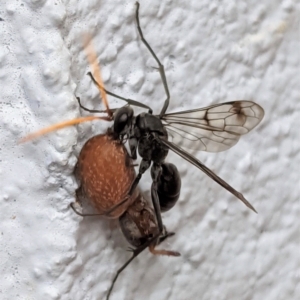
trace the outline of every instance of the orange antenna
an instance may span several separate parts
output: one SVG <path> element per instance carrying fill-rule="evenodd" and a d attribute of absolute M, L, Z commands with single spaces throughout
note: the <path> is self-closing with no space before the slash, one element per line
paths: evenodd
<path fill-rule="evenodd" d="M 111 121 L 113 114 L 109 108 L 108 102 L 100 70 L 100 66 L 97 62 L 97 57 L 96 52 L 94 49 L 90 35 L 86 34 L 84 40 L 84 48 L 86 52 L 88 60 L 91 66 L 96 80 L 96 84 L 99 90 L 105 106 L 108 116 L 106 117 L 90 116 L 78 118 L 71 120 L 61 122 L 42 129 L 36 132 L 30 134 L 20 140 L 19 143 L 24 143 L 54 131 L 70 126 L 79 124 L 85 122 L 96 120 L 100 120 Z"/>
<path fill-rule="evenodd" d="M 62 129 L 69 126 L 76 125 L 81 123 L 90 121 L 95 120 L 104 120 L 109 121 L 111 120 L 107 117 L 90 116 L 84 117 L 83 117 L 70 120 L 61 122 L 42 129 L 28 135 L 20 140 L 19 143 L 24 143 L 39 137 L 41 136 L 57 130 Z"/>
<path fill-rule="evenodd" d="M 84 49 L 85 49 L 88 60 L 92 68 L 93 74 L 97 83 L 98 84 L 96 84 L 100 92 L 101 96 L 102 99 L 107 112 L 108 116 L 112 117 L 112 113 L 109 107 L 107 96 L 102 78 L 101 72 L 100 71 L 100 67 L 97 61 L 97 57 L 95 49 L 93 46 L 91 36 L 88 34 L 86 34 L 84 40 Z"/>

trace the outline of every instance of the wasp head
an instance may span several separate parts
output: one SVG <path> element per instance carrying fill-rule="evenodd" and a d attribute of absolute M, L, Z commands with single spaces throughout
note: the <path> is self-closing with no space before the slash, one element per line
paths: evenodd
<path fill-rule="evenodd" d="M 132 108 L 128 106 L 124 106 L 126 107 L 122 107 L 117 110 L 114 115 L 114 121 L 113 130 L 115 134 L 120 135 L 124 135 L 127 131 L 128 133 L 129 124 L 130 126 L 133 117 L 133 113 L 134 113 Z"/>

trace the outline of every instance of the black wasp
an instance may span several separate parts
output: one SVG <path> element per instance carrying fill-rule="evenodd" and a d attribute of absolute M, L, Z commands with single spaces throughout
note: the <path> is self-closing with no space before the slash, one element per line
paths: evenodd
<path fill-rule="evenodd" d="M 152 177 L 151 196 L 159 231 L 154 237 L 148 239 L 140 246 L 133 250 L 133 256 L 118 272 L 111 287 L 110 292 L 118 274 L 128 265 L 131 260 L 149 246 L 159 242 L 159 237 L 164 236 L 164 228 L 161 216 L 161 212 L 168 210 L 174 206 L 179 197 L 180 185 L 180 176 L 176 166 L 164 162 L 170 149 L 171 150 L 201 170 L 211 178 L 238 198 L 249 208 L 256 212 L 254 208 L 244 197 L 241 193 L 237 191 L 192 155 L 184 149 L 193 149 L 211 152 L 219 152 L 229 149 L 237 143 L 241 135 L 246 134 L 259 124 L 265 114 L 262 107 L 251 101 L 233 101 L 196 109 L 172 113 L 166 113 L 169 105 L 170 96 L 164 67 L 144 37 L 139 20 L 139 3 L 136 2 L 136 17 L 137 27 L 141 40 L 157 63 L 166 95 L 166 99 L 159 115 L 154 115 L 151 108 L 135 100 L 128 99 L 106 90 L 94 77 L 92 73 L 88 73 L 94 83 L 109 95 L 127 102 L 126 106 L 113 110 L 113 114 L 108 115 L 107 119 L 115 122 L 108 132 L 111 136 L 124 142 L 128 141 L 131 159 L 136 159 L 138 153 L 142 159 L 139 167 L 139 171 L 133 182 L 126 198 L 105 213 L 110 213 L 128 201 L 135 190 L 144 172 L 150 167 Z M 147 109 L 148 111 L 135 116 L 133 110 L 130 105 Z M 83 106 L 78 98 L 79 105 L 83 109 L 90 112 L 106 112 L 98 110 L 90 110 Z M 172 198 L 172 195 L 172 185 L 175 192 Z M 164 183 L 167 188 L 164 190 Z"/>
<path fill-rule="evenodd" d="M 82 105 L 79 98 L 77 98 L 81 108 L 92 113 L 107 112 L 107 116 L 98 119 L 114 122 L 112 127 L 108 129 L 107 136 L 124 143 L 128 141 L 131 159 L 136 159 L 138 153 L 142 159 L 139 168 L 139 172 L 133 181 L 125 198 L 101 215 L 110 215 L 123 206 L 129 206 L 138 184 L 144 172 L 150 167 L 152 180 L 151 195 L 157 226 L 156 234 L 143 240 L 143 243 L 134 249 L 132 257 L 120 268 L 114 278 L 107 297 L 108 298 L 118 276 L 135 257 L 148 247 L 152 248 L 173 233 L 167 233 L 162 221 L 161 213 L 170 209 L 174 206 L 179 197 L 181 182 L 179 173 L 176 166 L 165 162 L 169 149 L 174 152 L 198 168 L 238 198 L 249 208 L 256 212 L 254 208 L 244 197 L 241 193 L 237 191 L 192 155 L 184 149 L 193 149 L 211 152 L 219 152 L 229 149 L 237 143 L 241 135 L 246 134 L 259 124 L 265 114 L 262 107 L 251 101 L 233 101 L 196 109 L 172 113 L 166 113 L 169 105 L 170 96 L 164 67 L 144 37 L 140 26 L 139 15 L 139 3 L 136 2 L 136 17 L 137 27 L 141 40 L 157 63 L 166 95 L 166 99 L 159 115 L 154 115 L 151 108 L 137 101 L 125 98 L 109 91 L 105 90 L 100 81 L 89 72 L 88 74 L 99 89 L 116 98 L 126 101 L 128 105 L 110 111 L 90 110 Z M 129 241 L 133 233 L 121 222 L 121 227 L 126 237 Z M 130 105 L 139 107 L 149 110 L 136 116 Z M 124 213 L 123 218 L 128 222 L 128 216 Z M 63 123 L 68 125 L 72 125 L 77 123 Z M 131 221 L 130 226 L 136 224 Z M 59 125 L 56 129 L 64 127 Z"/>
<path fill-rule="evenodd" d="M 254 208 L 244 197 L 241 193 L 237 191 L 192 155 L 184 149 L 193 149 L 211 152 L 219 152 L 229 149 L 237 143 L 241 135 L 246 134 L 259 124 L 265 114 L 262 107 L 251 101 L 233 101 L 196 109 L 172 113 L 166 113 L 169 104 L 170 96 L 164 67 L 144 37 L 140 26 L 139 15 L 139 3 L 136 2 L 136 16 L 137 28 L 142 41 L 158 64 L 158 68 L 166 95 L 166 99 L 159 115 L 154 115 L 151 108 L 137 101 L 120 96 L 106 90 L 97 81 L 90 72 L 88 74 L 96 85 L 109 95 L 125 101 L 129 104 L 113 111 L 114 113 L 105 118 L 115 121 L 110 131 L 113 136 L 123 141 L 128 141 L 131 158 L 137 159 L 137 151 L 142 159 L 139 168 L 139 172 L 132 184 L 128 196 L 132 195 L 144 172 L 151 166 L 152 185 L 151 190 L 152 200 L 159 226 L 162 231 L 161 210 L 170 209 L 175 203 L 170 200 L 164 203 L 159 202 L 157 191 L 158 179 L 162 171 L 162 166 L 170 149 L 198 168 L 238 198 L 249 208 L 256 212 Z M 148 111 L 135 116 L 133 110 L 130 105 L 146 108 Z M 96 110 L 89 110 L 83 106 L 78 98 L 80 108 L 90 112 L 105 112 Z M 176 177 L 180 177 L 176 166 L 171 172 Z M 117 205 L 114 209 L 126 202 L 127 198 Z"/>

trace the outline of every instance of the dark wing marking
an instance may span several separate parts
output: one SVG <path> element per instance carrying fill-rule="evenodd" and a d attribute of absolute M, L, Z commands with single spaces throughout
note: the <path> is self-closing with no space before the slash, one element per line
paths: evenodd
<path fill-rule="evenodd" d="M 257 213 L 257 212 L 253 206 L 247 201 L 241 193 L 237 191 L 223 180 L 207 167 L 193 156 L 184 150 L 169 141 L 160 139 L 162 140 L 159 140 L 166 146 L 174 152 L 201 170 L 207 175 L 239 199 L 249 208 L 255 212 Z"/>
<path fill-rule="evenodd" d="M 168 132 L 170 140 L 175 144 L 187 149 L 192 149 L 213 152 L 219 152 L 229 149 L 237 143 L 241 135 L 246 134 L 259 124 L 264 115 L 264 109 L 257 104 L 251 101 L 235 101 L 213 105 L 203 108 L 167 114 L 163 115 L 161 119 Z"/>

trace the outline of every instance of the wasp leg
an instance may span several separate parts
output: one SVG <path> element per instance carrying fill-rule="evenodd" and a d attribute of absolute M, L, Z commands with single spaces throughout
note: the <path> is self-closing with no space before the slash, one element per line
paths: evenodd
<path fill-rule="evenodd" d="M 105 214 L 84 214 L 80 212 L 76 209 L 74 205 L 76 202 L 74 202 L 70 204 L 70 206 L 76 214 L 83 217 L 90 216 L 100 216 Z"/>
<path fill-rule="evenodd" d="M 164 228 L 165 233 L 159 237 L 157 245 L 161 244 L 161 243 L 167 239 L 167 238 L 175 235 L 175 232 L 168 232 L 167 233 L 166 228 Z"/>
<path fill-rule="evenodd" d="M 180 253 L 176 251 L 162 250 L 157 250 L 154 248 L 166 239 L 166 238 L 175 234 L 176 233 L 168 233 L 162 221 L 160 204 L 158 194 L 158 178 L 160 177 L 162 170 L 162 168 L 160 164 L 155 163 L 152 165 L 151 172 L 152 181 L 151 190 L 151 196 L 155 214 L 156 216 L 158 227 L 160 234 L 156 240 L 152 243 L 149 245 L 149 249 L 152 254 L 158 255 L 179 256 L 180 256 Z"/>
<path fill-rule="evenodd" d="M 106 300 L 109 300 L 110 295 L 113 289 L 115 283 L 117 279 L 120 274 L 130 263 L 137 255 L 135 255 L 133 254 L 131 258 L 118 270 L 115 276 L 112 281 L 111 285 L 108 291 L 106 298 Z"/>
<path fill-rule="evenodd" d="M 97 110 L 89 109 L 85 107 L 81 104 L 81 101 L 79 97 L 76 97 L 76 98 L 81 109 L 82 109 L 91 113 L 105 113 L 108 111 L 104 110 Z M 113 111 L 112 109 L 111 111 Z"/>
<path fill-rule="evenodd" d="M 130 196 L 128 196 L 123 200 L 108 210 L 102 213 L 97 213 L 85 214 L 81 212 L 78 211 L 75 207 L 75 203 L 81 203 L 79 202 L 81 201 L 77 200 L 81 198 L 78 196 L 81 192 L 81 190 L 79 187 L 76 191 L 76 202 L 71 203 L 70 205 L 74 212 L 78 215 L 83 217 L 90 216 L 106 216 L 108 215 L 120 206 L 130 199 Z"/>
<path fill-rule="evenodd" d="M 103 213 L 84 214 L 80 212 L 75 208 L 74 203 L 77 203 L 75 202 L 71 203 L 70 205 L 74 212 L 78 215 L 83 217 L 90 216 L 106 216 L 108 215 L 120 206 L 129 200 L 130 198 L 128 195 L 127 198 L 126 198 L 114 206 L 110 209 L 106 211 Z"/>
<path fill-rule="evenodd" d="M 129 166 L 136 167 L 140 165 L 137 164 L 132 164 Z"/>
<path fill-rule="evenodd" d="M 151 196 L 154 209 L 160 234 L 157 240 L 150 245 L 149 248 L 150 252 L 157 255 L 161 255 L 178 256 L 180 255 L 180 253 L 172 251 L 164 250 L 155 250 L 155 247 L 169 236 L 173 235 L 173 233 L 168 234 L 166 231 L 162 221 L 160 205 L 158 194 L 157 192 L 158 188 L 158 178 L 159 178 L 162 171 L 161 165 L 159 164 L 154 163 L 152 166 L 151 171 L 151 176 L 153 181 L 151 187 Z"/>
<path fill-rule="evenodd" d="M 127 196 L 128 197 L 132 196 L 132 195 L 140 180 L 142 176 L 149 167 L 150 167 L 151 161 L 149 161 L 142 159 L 141 164 L 140 162 L 139 172 L 132 184 Z"/>
<path fill-rule="evenodd" d="M 126 102 L 130 105 L 131 105 L 143 108 L 148 109 L 149 114 L 152 114 L 152 109 L 148 106 L 142 103 L 135 100 L 129 98 L 125 98 L 109 91 L 107 90 L 98 83 L 90 71 L 86 74 L 89 75 L 94 84 L 99 87 L 103 89 L 106 93 L 107 94 L 116 98 L 122 100 Z M 106 112 L 104 111 L 99 111 L 102 112 Z M 113 109 L 112 111 L 114 111 Z"/>
<path fill-rule="evenodd" d="M 154 241 L 155 243 L 161 234 L 161 232 L 160 232 L 151 239 L 145 242 L 144 244 L 137 248 L 131 251 L 133 252 L 133 253 L 131 257 L 116 273 L 116 274 L 113 279 L 110 287 L 107 294 L 106 300 L 108 300 L 113 289 L 115 283 L 118 277 L 123 270 L 142 252 L 149 246 L 150 246 Z"/>
<path fill-rule="evenodd" d="M 164 240 L 168 237 L 173 235 L 173 233 L 169 233 L 165 232 L 165 234 L 161 236 L 162 232 L 160 231 L 159 233 L 152 238 L 147 241 L 142 245 L 135 249 L 131 250 L 133 253 L 131 257 L 116 273 L 116 274 L 113 279 L 110 287 L 107 294 L 106 300 L 109 300 L 110 295 L 113 289 L 115 283 L 118 277 L 123 270 L 142 252 L 148 247 L 149 247 L 150 251 L 154 254 L 169 255 L 170 256 L 180 256 L 180 253 L 172 251 L 162 250 L 155 250 L 155 246 L 157 242 L 158 241 L 162 242 Z M 164 251 L 168 252 L 168 254 L 156 253 L 160 251 Z M 153 248 L 153 250 L 154 248 L 154 253 L 151 250 Z M 152 248 L 152 243 L 154 246 Z"/>
<path fill-rule="evenodd" d="M 178 256 L 182 255 L 180 253 L 176 251 L 164 250 L 158 250 L 154 248 L 159 245 L 169 237 L 170 237 L 176 234 L 173 232 L 167 232 L 165 226 L 164 227 L 164 231 L 163 235 L 161 235 L 158 239 L 156 244 L 154 243 L 149 246 L 149 251 L 154 255 L 161 255 L 174 256 Z"/>
<path fill-rule="evenodd" d="M 136 2 L 136 7 L 137 5 L 136 12 L 136 16 L 137 28 L 141 38 L 141 40 L 147 48 L 153 57 L 156 61 L 158 65 L 158 68 L 162 81 L 165 91 L 167 97 L 164 103 L 164 105 L 161 111 L 159 116 L 162 117 L 160 116 L 164 115 L 169 105 L 170 95 L 169 91 L 166 77 L 165 73 L 164 66 L 157 57 L 153 50 L 148 43 L 144 37 L 143 33 L 140 26 L 139 15 L 139 6 L 140 6 L 139 2 Z"/>
<path fill-rule="evenodd" d="M 158 186 L 158 179 L 161 173 L 161 166 L 158 164 L 154 163 L 152 166 L 151 171 L 152 182 L 151 189 L 151 196 L 154 209 L 160 233 L 163 233 L 164 229 L 164 226 L 162 221 L 161 212 L 158 194 L 157 192 Z"/>
<path fill-rule="evenodd" d="M 76 214 L 83 217 L 88 216 L 95 216 L 104 215 L 102 214 L 85 214 L 77 210 L 75 206 L 75 203 L 79 203 L 81 207 L 81 200 L 78 199 L 81 199 L 82 195 L 82 190 L 80 186 L 76 191 L 76 202 L 70 203 L 70 206 Z"/>
<path fill-rule="evenodd" d="M 153 172 L 156 176 L 156 181 L 152 182 L 151 193 L 152 199 L 158 225 L 158 233 L 152 238 L 147 241 L 142 245 L 133 250 L 133 253 L 131 257 L 116 273 L 113 279 L 110 287 L 107 294 L 106 300 L 108 300 L 113 289 L 115 283 L 117 279 L 120 274 L 131 262 L 135 258 L 143 251 L 148 247 L 152 253 L 156 254 L 159 250 L 154 249 L 156 245 L 166 239 L 167 237 L 172 235 L 172 233 L 168 234 L 165 229 L 163 225 L 160 213 L 159 201 L 157 193 L 157 180 L 159 173 L 160 169 L 159 166 L 155 168 L 155 172 Z M 140 171 L 133 183 L 129 195 L 133 192 L 139 181 L 143 172 L 150 167 L 150 162 L 144 161 L 142 160 L 140 167 Z M 176 256 L 181 255 L 177 252 L 168 251 L 168 255 Z M 153 247 L 150 245 L 154 245 Z M 163 253 L 158 253 L 161 254 Z"/>

